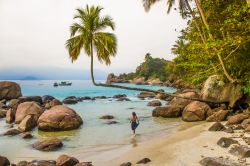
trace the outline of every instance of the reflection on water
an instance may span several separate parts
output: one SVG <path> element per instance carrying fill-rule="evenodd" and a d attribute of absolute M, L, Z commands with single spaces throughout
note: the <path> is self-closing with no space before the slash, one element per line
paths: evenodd
<path fill-rule="evenodd" d="M 133 148 L 138 146 L 137 141 L 138 134 L 137 136 L 137 134 L 133 134 L 131 137 L 131 139 L 130 143 L 131 143 Z"/>

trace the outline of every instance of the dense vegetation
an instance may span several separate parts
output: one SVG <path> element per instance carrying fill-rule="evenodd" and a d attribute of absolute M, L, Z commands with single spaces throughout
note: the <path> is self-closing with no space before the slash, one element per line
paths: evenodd
<path fill-rule="evenodd" d="M 168 72 L 172 73 L 176 77 L 182 79 L 188 83 L 195 84 L 201 84 L 209 75 L 218 74 L 224 76 L 225 80 L 232 83 L 238 83 L 243 84 L 246 92 L 250 92 L 250 6 L 246 1 L 232 0 L 224 1 L 226 0 L 195 0 L 195 4 L 194 8 L 190 8 L 189 1 L 183 0 L 179 0 L 179 8 L 184 19 L 188 19 L 188 26 L 180 32 L 181 34 L 172 49 L 172 51 L 176 56 Z M 155 0 L 144 0 L 144 7 L 148 10 L 150 6 L 156 2 Z M 169 9 L 171 9 L 174 0 L 168 0 Z"/>

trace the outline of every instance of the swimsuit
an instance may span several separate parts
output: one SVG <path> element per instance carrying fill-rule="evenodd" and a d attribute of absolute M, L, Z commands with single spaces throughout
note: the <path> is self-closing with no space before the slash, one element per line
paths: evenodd
<path fill-rule="evenodd" d="M 135 121 L 132 121 L 131 124 L 131 129 L 134 130 L 138 127 L 139 124 Z"/>

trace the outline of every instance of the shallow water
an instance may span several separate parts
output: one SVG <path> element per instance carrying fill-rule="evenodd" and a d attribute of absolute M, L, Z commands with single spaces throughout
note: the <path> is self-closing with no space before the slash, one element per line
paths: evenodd
<path fill-rule="evenodd" d="M 6 156 L 12 160 L 17 161 L 25 159 L 55 159 L 60 154 L 64 153 L 77 155 L 82 154 L 89 155 L 93 153 L 98 154 L 117 147 L 126 146 L 132 147 L 136 146 L 140 143 L 154 137 L 164 134 L 169 134 L 175 131 L 180 122 L 178 119 L 170 119 L 154 118 L 151 116 L 153 107 L 146 106 L 149 100 L 141 100 L 136 97 L 137 91 L 133 91 L 118 89 L 98 87 L 94 87 L 89 81 L 71 81 L 74 83 L 69 87 L 52 87 L 54 81 L 17 81 L 21 85 L 23 95 L 51 95 L 61 100 L 68 96 L 98 96 L 102 95 L 107 96 L 112 96 L 115 94 L 127 94 L 131 101 L 118 102 L 113 99 L 100 99 L 93 101 L 86 101 L 73 105 L 68 106 L 72 108 L 83 118 L 84 123 L 79 130 L 60 132 L 43 132 L 36 129 L 32 132 L 36 138 L 29 140 L 25 140 L 18 136 L 9 137 L 3 136 L 0 137 L 0 155 Z M 57 137 L 63 140 L 64 146 L 62 149 L 56 152 L 42 152 L 32 149 L 30 145 L 40 138 L 45 138 L 48 137 Z M 130 129 L 129 117 L 134 110 L 140 118 L 140 125 L 138 126 L 136 138 L 130 136 L 132 133 Z M 106 124 L 108 120 L 101 120 L 99 117 L 106 114 L 115 115 L 115 120 L 120 123 L 110 125 Z M 176 89 L 164 87 L 150 86 L 138 86 L 143 88 L 158 89 L 163 89 L 167 92 L 174 92 Z M 7 130 L 5 119 L 0 119 L 0 134 Z M 134 86 L 136 85 L 123 84 L 127 86 Z"/>

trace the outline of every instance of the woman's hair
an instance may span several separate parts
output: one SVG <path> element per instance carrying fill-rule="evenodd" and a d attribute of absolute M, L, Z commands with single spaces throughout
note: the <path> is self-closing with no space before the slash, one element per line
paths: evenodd
<path fill-rule="evenodd" d="M 132 114 L 135 118 L 136 114 L 135 111 L 134 113 L 133 111 Z"/>

